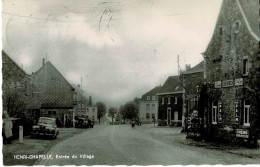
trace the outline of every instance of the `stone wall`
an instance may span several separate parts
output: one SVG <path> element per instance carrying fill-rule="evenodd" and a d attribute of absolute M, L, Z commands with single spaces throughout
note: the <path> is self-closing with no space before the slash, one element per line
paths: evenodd
<path fill-rule="evenodd" d="M 212 118 L 212 102 L 216 100 L 222 102 L 222 123 L 218 122 L 216 125 L 212 125 L 212 120 L 208 121 L 212 130 L 216 132 L 212 134 L 220 138 L 224 136 L 220 133 L 226 132 L 226 134 L 231 133 L 234 137 L 235 129 L 239 128 L 251 130 L 255 128 L 254 125 L 246 126 L 243 125 L 243 103 L 245 99 L 254 100 L 247 88 L 252 84 L 251 80 L 248 75 L 243 75 L 243 59 L 248 59 L 249 72 L 251 70 L 254 62 L 252 57 L 258 48 L 258 42 L 250 33 L 245 22 L 237 4 L 229 0 L 225 0 L 223 3 L 214 33 L 211 41 L 204 55 L 206 63 L 206 71 L 207 84 L 212 86 L 208 91 L 209 96 L 208 109 L 206 115 L 210 118 Z M 238 119 L 238 123 L 236 123 L 235 108 L 235 103 L 238 103 Z M 251 105 L 250 122 L 254 122 L 255 117 L 252 117 L 252 113 L 257 112 L 251 109 L 255 108 Z M 242 80 L 242 84 L 235 84 L 238 79 Z M 227 80 L 231 81 L 231 84 L 224 85 Z M 215 86 L 216 81 L 217 81 L 223 85 Z"/>

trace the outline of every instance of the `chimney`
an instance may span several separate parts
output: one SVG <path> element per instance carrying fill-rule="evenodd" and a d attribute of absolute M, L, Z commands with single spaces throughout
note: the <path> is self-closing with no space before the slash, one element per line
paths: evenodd
<path fill-rule="evenodd" d="M 93 97 L 89 96 L 89 105 L 92 105 L 92 98 Z"/>
<path fill-rule="evenodd" d="M 46 65 L 45 64 L 45 58 L 43 58 L 42 62 L 42 66 Z"/>
<path fill-rule="evenodd" d="M 186 71 L 190 70 L 191 69 L 191 65 L 190 64 L 186 64 Z"/>

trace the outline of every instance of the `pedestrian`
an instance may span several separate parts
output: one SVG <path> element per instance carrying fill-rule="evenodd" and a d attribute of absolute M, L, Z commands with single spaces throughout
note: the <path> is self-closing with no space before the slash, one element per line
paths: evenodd
<path fill-rule="evenodd" d="M 133 118 L 132 123 L 132 129 L 135 128 L 135 122 Z"/>
<path fill-rule="evenodd" d="M 13 125 L 12 121 L 10 119 L 8 114 L 6 114 L 4 119 L 3 122 L 4 132 L 4 136 L 3 136 L 6 141 L 7 144 L 10 144 L 11 142 L 11 138 L 13 135 L 12 131 Z"/>

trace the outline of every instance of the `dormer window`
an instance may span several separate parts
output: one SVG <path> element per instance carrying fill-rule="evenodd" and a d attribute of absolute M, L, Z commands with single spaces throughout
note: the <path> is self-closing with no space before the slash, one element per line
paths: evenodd
<path fill-rule="evenodd" d="M 171 99 L 172 98 L 168 97 L 168 104 L 170 104 Z"/>
<path fill-rule="evenodd" d="M 150 96 L 147 96 L 147 100 L 150 100 Z"/>
<path fill-rule="evenodd" d="M 223 27 L 221 27 L 223 26 L 219 27 L 219 35 L 221 36 L 223 33 Z"/>
<path fill-rule="evenodd" d="M 152 96 L 152 100 L 156 100 L 155 96 Z"/>

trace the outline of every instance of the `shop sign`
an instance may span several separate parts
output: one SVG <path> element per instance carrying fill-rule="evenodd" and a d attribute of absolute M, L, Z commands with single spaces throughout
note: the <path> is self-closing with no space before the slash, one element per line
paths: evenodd
<path fill-rule="evenodd" d="M 243 84 L 243 78 L 237 78 L 239 79 L 235 79 L 235 86 L 242 86 Z"/>
<path fill-rule="evenodd" d="M 221 88 L 221 81 L 216 81 L 215 84 L 215 88 Z"/>
<path fill-rule="evenodd" d="M 241 129 L 236 129 L 236 137 L 245 138 L 249 138 L 249 130 Z"/>
<path fill-rule="evenodd" d="M 222 86 L 225 87 L 232 87 L 234 85 L 233 80 L 225 80 L 224 82 L 223 80 Z"/>

